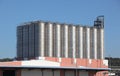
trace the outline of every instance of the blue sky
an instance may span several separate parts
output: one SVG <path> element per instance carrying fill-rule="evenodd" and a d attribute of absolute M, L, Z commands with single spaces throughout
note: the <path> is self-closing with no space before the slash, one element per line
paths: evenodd
<path fill-rule="evenodd" d="M 56 22 L 67 23 L 79 24 L 88 25 L 92 26 L 94 21 L 96 17 L 100 15 L 104 15 L 105 17 L 105 56 L 120 57 L 120 0 L 0 0 L 0 58 L 11 57 L 15 57 L 16 55 L 16 27 L 22 23 L 31 21 L 40 20 Z"/>

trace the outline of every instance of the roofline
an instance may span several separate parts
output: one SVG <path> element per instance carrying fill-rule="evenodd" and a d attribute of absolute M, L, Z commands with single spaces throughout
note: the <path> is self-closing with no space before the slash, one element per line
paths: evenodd
<path fill-rule="evenodd" d="M 82 70 L 91 71 L 89 70 L 94 71 L 108 71 L 112 69 L 110 68 L 96 68 L 82 67 L 77 67 L 79 68 L 73 67 L 51 67 L 45 66 L 47 67 L 43 66 L 0 66 L 0 68 L 4 69 L 4 68 L 17 69 L 61 69 L 74 70 Z"/>

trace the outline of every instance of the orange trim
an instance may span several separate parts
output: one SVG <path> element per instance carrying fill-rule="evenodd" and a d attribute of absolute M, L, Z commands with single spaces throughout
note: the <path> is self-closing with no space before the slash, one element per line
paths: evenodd
<path fill-rule="evenodd" d="M 45 60 L 57 62 L 59 62 L 59 58 L 55 57 L 45 57 Z"/>
<path fill-rule="evenodd" d="M 21 66 L 21 61 L 16 61 L 14 62 L 0 62 L 0 66 Z"/>
<path fill-rule="evenodd" d="M 62 58 L 61 61 L 61 65 L 59 66 L 66 66 L 71 67 L 76 66 L 74 63 L 74 59 L 70 58 Z"/>

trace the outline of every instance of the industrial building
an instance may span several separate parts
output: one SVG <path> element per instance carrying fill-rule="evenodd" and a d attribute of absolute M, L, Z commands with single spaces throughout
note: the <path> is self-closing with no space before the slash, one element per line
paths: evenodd
<path fill-rule="evenodd" d="M 108 75 L 107 70 L 109 70 L 108 65 L 108 61 L 104 59 L 104 18 L 103 16 L 99 16 L 94 22 L 94 26 L 85 26 L 81 25 L 65 24 L 51 22 L 37 21 L 26 23 L 25 23 L 17 27 L 17 61 L 9 62 L 1 62 L 0 65 L 0 76 L 6 76 L 6 74 L 15 74 L 12 76 L 106 76 Z"/>
<path fill-rule="evenodd" d="M 103 26 L 91 26 L 93 27 L 77 25 L 69 24 L 63 24 L 47 22 L 37 21 L 35 22 L 28 23 L 17 27 L 17 58 L 20 59 L 27 59 L 43 57 L 58 57 L 73 58 L 77 58 L 94 59 L 104 59 L 104 39 L 104 30 Z"/>

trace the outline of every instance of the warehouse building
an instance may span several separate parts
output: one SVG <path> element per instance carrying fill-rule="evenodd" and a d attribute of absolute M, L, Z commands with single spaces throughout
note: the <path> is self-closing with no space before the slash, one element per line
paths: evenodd
<path fill-rule="evenodd" d="M 107 70 L 109 70 L 108 65 L 108 61 L 104 59 L 104 17 L 100 15 L 94 23 L 94 26 L 87 26 L 68 24 L 64 24 L 49 22 L 37 21 L 26 23 L 17 27 L 17 61 L 9 62 L 4 62 L 0 63 L 0 76 L 6 76 L 6 74 L 14 74 L 13 76 L 61 76 L 107 76 Z"/>

